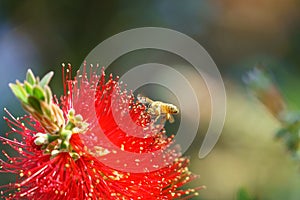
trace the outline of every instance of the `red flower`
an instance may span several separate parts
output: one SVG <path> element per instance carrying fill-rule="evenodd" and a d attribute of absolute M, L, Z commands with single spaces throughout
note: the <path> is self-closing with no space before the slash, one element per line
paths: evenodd
<path fill-rule="evenodd" d="M 89 72 L 84 71 L 78 74 L 76 79 L 71 80 L 71 65 L 68 66 L 66 78 L 63 74 L 65 94 L 59 104 L 56 98 L 52 99 L 51 91 L 47 85 L 52 75 L 48 75 L 40 81 L 29 71 L 26 81 L 22 84 L 10 85 L 14 93 L 20 100 L 24 108 L 28 111 L 29 115 L 16 119 L 7 112 L 11 119 L 5 118 L 11 130 L 7 135 L 20 136 L 21 140 L 0 137 L 1 142 L 9 146 L 18 153 L 11 156 L 4 150 L 5 161 L 0 159 L 0 170 L 4 173 L 11 173 L 16 175 L 16 182 L 0 186 L 2 197 L 8 199 L 123 199 L 163 199 L 188 198 L 195 195 L 201 187 L 194 189 L 179 189 L 197 176 L 192 175 L 187 168 L 189 160 L 180 156 L 179 149 L 172 145 L 172 137 L 167 137 L 162 124 L 154 126 L 150 115 L 146 112 L 146 108 L 143 104 L 134 101 L 133 95 L 121 90 L 117 80 L 110 76 L 107 82 L 103 71 L 97 76 L 98 67 L 88 68 Z"/>

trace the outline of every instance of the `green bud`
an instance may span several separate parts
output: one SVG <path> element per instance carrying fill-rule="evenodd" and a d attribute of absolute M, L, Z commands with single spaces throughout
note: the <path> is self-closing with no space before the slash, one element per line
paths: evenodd
<path fill-rule="evenodd" d="M 48 85 L 50 81 L 54 74 L 54 72 L 52 71 L 48 73 L 41 79 L 41 80 L 39 84 L 43 89 L 46 85 Z"/>
<path fill-rule="evenodd" d="M 71 138 L 72 132 L 71 130 L 64 130 L 62 131 L 61 132 L 61 138 L 67 140 Z"/>
<path fill-rule="evenodd" d="M 52 150 L 51 153 L 52 158 L 53 157 L 57 156 L 60 152 L 59 150 Z"/>
<path fill-rule="evenodd" d="M 74 117 L 75 113 L 75 110 L 74 109 L 70 109 L 68 113 L 69 117 Z"/>
<path fill-rule="evenodd" d="M 32 71 L 30 70 L 32 69 L 28 69 L 26 76 L 26 80 L 32 85 L 36 84 L 36 79 Z"/>
<path fill-rule="evenodd" d="M 36 135 L 37 137 L 34 141 L 35 144 L 38 145 L 47 144 L 48 142 L 48 134 L 41 133 L 37 133 Z"/>
<path fill-rule="evenodd" d="M 82 122 L 83 120 L 83 119 L 82 115 L 78 114 L 75 116 L 75 121 L 78 122 Z"/>
<path fill-rule="evenodd" d="M 29 96 L 28 99 L 28 104 L 36 111 L 40 114 L 43 114 L 41 107 L 41 105 L 39 101 L 36 97 L 32 96 Z"/>
<path fill-rule="evenodd" d="M 80 155 L 78 153 L 74 152 L 70 152 L 69 154 L 75 161 L 79 159 L 80 157 Z"/>
<path fill-rule="evenodd" d="M 26 91 L 22 86 L 18 80 L 17 83 L 18 84 L 14 84 L 10 83 L 9 86 L 14 94 L 21 102 L 26 103 L 27 103 L 27 97 L 28 95 Z"/>

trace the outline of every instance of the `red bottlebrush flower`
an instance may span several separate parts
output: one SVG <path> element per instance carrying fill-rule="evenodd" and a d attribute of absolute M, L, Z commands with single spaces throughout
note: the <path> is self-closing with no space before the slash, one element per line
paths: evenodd
<path fill-rule="evenodd" d="M 145 105 L 134 101 L 133 95 L 121 90 L 119 83 L 110 76 L 108 81 L 105 81 L 104 71 L 97 75 L 98 66 L 89 68 L 90 73 L 86 72 L 86 67 L 73 81 L 70 76 L 71 67 L 69 64 L 66 77 L 63 73 L 65 93 L 60 102 L 54 98 L 48 84 L 53 74 L 49 73 L 41 80 L 28 71 L 26 81 L 22 83 L 18 82 L 10 86 L 29 115 L 16 119 L 7 112 L 10 118 L 4 118 L 11 129 L 6 136 L 18 134 L 21 140 L 0 137 L 2 143 L 11 147 L 17 154 L 10 156 L 8 151 L 2 151 L 6 159 L 0 161 L 0 172 L 5 173 L 11 173 L 16 175 L 16 182 L 0 186 L 2 197 L 8 199 L 120 199 L 167 199 L 188 198 L 195 195 L 201 187 L 193 189 L 181 189 L 179 188 L 197 177 L 188 171 L 189 160 L 181 157 L 177 147 L 172 145 L 172 137 L 167 137 L 162 124 L 153 123 Z"/>

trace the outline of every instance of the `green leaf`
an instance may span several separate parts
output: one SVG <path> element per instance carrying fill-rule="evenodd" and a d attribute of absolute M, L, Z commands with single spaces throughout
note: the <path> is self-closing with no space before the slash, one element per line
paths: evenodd
<path fill-rule="evenodd" d="M 32 96 L 29 96 L 28 98 L 28 102 L 31 107 L 36 111 L 41 114 L 43 114 L 42 111 L 41 106 L 39 101 L 36 97 Z"/>
<path fill-rule="evenodd" d="M 17 84 L 14 84 L 10 83 L 9 86 L 16 97 L 22 102 L 27 103 L 27 95 L 26 91 L 18 81 Z"/>
<path fill-rule="evenodd" d="M 30 70 L 32 69 L 28 69 L 26 76 L 26 80 L 32 85 L 36 84 L 36 79 L 32 71 Z"/>
<path fill-rule="evenodd" d="M 57 135 L 52 135 L 48 134 L 48 139 L 49 143 L 53 142 L 54 141 L 60 137 Z"/>
<path fill-rule="evenodd" d="M 61 133 L 61 137 L 63 140 L 63 141 L 61 145 L 61 149 L 68 149 L 70 145 L 70 139 L 72 135 L 72 131 L 68 130 L 63 130 Z"/>
<path fill-rule="evenodd" d="M 46 85 L 48 85 L 50 81 L 54 74 L 54 72 L 52 71 L 48 73 L 41 79 L 41 80 L 39 84 L 43 89 Z"/>
<path fill-rule="evenodd" d="M 33 96 L 40 100 L 44 101 L 45 99 L 45 94 L 43 90 L 40 86 L 35 86 L 33 89 Z"/>
<path fill-rule="evenodd" d="M 24 81 L 24 87 L 26 91 L 29 95 L 32 95 L 33 89 L 32 85 L 28 82 L 26 81 Z"/>
<path fill-rule="evenodd" d="M 61 131 L 61 138 L 63 138 L 65 140 L 69 140 L 70 139 L 72 135 L 72 131 L 70 130 L 65 130 Z"/>
<path fill-rule="evenodd" d="M 52 92 L 49 86 L 47 84 L 44 88 L 46 95 L 46 100 L 47 104 L 50 104 L 52 101 Z"/>
<path fill-rule="evenodd" d="M 63 149 L 68 149 L 70 145 L 70 142 L 66 140 L 64 140 L 61 144 L 60 148 Z"/>

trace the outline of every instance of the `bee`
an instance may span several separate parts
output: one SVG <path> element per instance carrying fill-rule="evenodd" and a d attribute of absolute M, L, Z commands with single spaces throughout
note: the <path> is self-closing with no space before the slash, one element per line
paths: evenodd
<path fill-rule="evenodd" d="M 172 116 L 179 113 L 179 109 L 174 105 L 172 104 L 166 103 L 159 101 L 154 101 L 147 97 L 138 94 L 137 98 L 140 102 L 144 104 L 148 104 L 148 110 L 147 108 L 148 113 L 154 116 L 155 116 L 155 118 L 154 122 L 156 122 L 160 117 L 165 116 L 165 119 L 171 123 L 175 122 L 174 121 L 174 117 Z"/>

